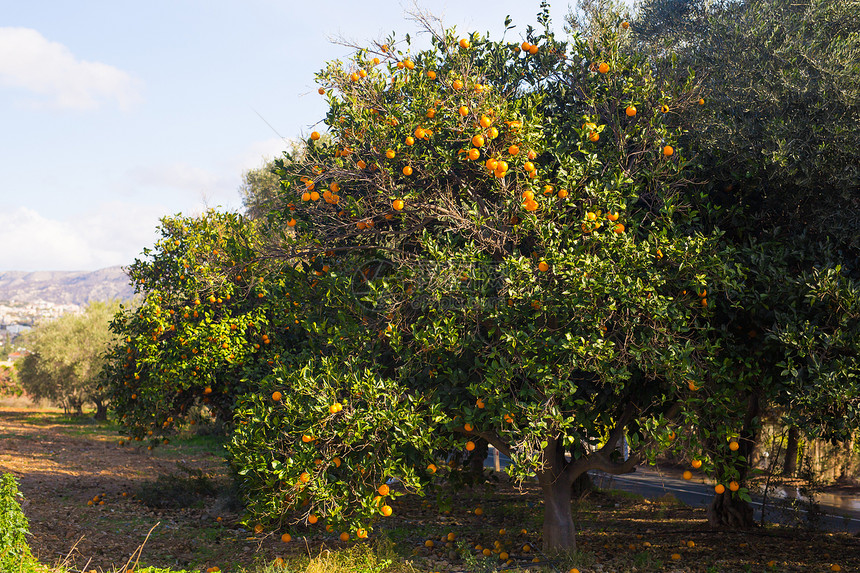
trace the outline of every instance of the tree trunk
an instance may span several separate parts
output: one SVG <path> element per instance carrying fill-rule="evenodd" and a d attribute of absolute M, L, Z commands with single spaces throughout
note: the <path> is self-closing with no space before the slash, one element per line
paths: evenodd
<path fill-rule="evenodd" d="M 708 520 L 712 527 L 749 528 L 754 526 L 753 511 L 750 505 L 732 492 L 726 491 L 724 494 L 716 494 L 708 508 Z M 750 469 L 749 461 L 757 442 L 757 433 L 756 420 L 760 413 L 760 406 L 759 397 L 755 394 L 750 394 L 741 430 L 738 439 L 739 448 L 737 452 L 738 456 L 735 467 L 738 471 L 739 477 L 738 482 L 742 484 Z"/>
<path fill-rule="evenodd" d="M 730 528 L 734 529 L 743 528 L 752 528 L 755 524 L 753 518 L 753 508 L 745 501 L 732 495 L 728 491 L 714 497 L 707 510 L 708 521 L 711 527 L 718 528 Z"/>
<path fill-rule="evenodd" d="M 593 481 L 587 472 L 582 472 L 574 481 L 571 488 L 571 497 L 574 499 L 578 499 L 585 495 L 588 492 L 594 489 Z"/>
<path fill-rule="evenodd" d="M 474 450 L 470 452 L 467 462 L 468 463 L 471 476 L 475 483 L 480 483 L 483 479 L 483 472 L 484 466 L 488 453 L 488 443 L 485 439 L 478 437 L 474 438 L 475 448 Z"/>
<path fill-rule="evenodd" d="M 795 426 L 790 426 L 788 433 L 785 456 L 785 460 L 781 475 L 787 477 L 794 477 L 797 470 L 797 464 L 799 440 L 799 429 Z"/>
<path fill-rule="evenodd" d="M 538 476 L 543 491 L 544 507 L 543 536 L 543 548 L 545 552 L 572 551 L 576 550 L 575 529 L 572 517 L 571 504 L 571 483 L 566 479 L 553 479 L 549 472 L 542 472 Z"/>
<path fill-rule="evenodd" d="M 96 406 L 96 411 L 94 415 L 94 419 L 98 421 L 107 421 L 107 406 L 105 402 L 101 400 L 93 400 Z"/>

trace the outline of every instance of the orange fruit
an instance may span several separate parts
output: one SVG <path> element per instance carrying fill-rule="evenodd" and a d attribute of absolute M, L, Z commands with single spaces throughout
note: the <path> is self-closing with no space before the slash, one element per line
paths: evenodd
<path fill-rule="evenodd" d="M 602 74 L 607 74 L 610 69 L 609 63 L 603 62 L 598 66 L 598 71 Z"/>
<path fill-rule="evenodd" d="M 311 139 L 315 141 L 320 139 L 321 136 L 319 132 L 315 131 L 311 133 Z"/>
<path fill-rule="evenodd" d="M 635 116 L 637 111 L 635 107 L 636 106 L 631 105 L 626 108 L 625 112 L 627 116 L 631 117 Z"/>
<path fill-rule="evenodd" d="M 319 89 L 318 87 L 318 92 L 320 95 L 324 95 L 325 93 L 325 89 L 321 87 Z"/>
<path fill-rule="evenodd" d="M 367 538 L 368 535 L 366 530 L 362 528 L 361 528 L 357 530 L 356 534 L 358 538 L 363 539 Z"/>
<path fill-rule="evenodd" d="M 263 532 L 264 530 L 263 526 L 260 524 L 256 524 L 254 528 L 255 533 L 259 534 Z"/>
<path fill-rule="evenodd" d="M 481 516 L 483 513 L 483 511 L 481 507 L 479 507 L 474 510 L 474 514 L 478 516 Z"/>
<path fill-rule="evenodd" d="M 669 111 L 670 111 L 668 106 L 664 104 L 664 105 L 661 106 L 660 111 L 665 114 L 665 113 L 669 113 Z"/>
<path fill-rule="evenodd" d="M 735 492 L 739 490 L 740 486 L 737 481 L 731 481 L 729 485 L 729 490 L 733 492 Z"/>
<path fill-rule="evenodd" d="M 436 114 L 436 110 L 434 108 L 430 108 L 426 113 L 426 117 L 429 118 L 434 118 Z"/>
<path fill-rule="evenodd" d="M 725 491 L 725 487 L 721 484 L 717 484 L 714 489 L 717 494 L 723 494 Z"/>
<path fill-rule="evenodd" d="M 467 451 L 472 451 L 475 449 L 476 445 L 471 441 L 467 441 L 465 447 Z"/>
<path fill-rule="evenodd" d="M 336 458 L 333 458 L 332 462 L 335 466 L 339 468 L 342 462 L 341 461 L 339 457 L 334 457 Z"/>
<path fill-rule="evenodd" d="M 459 46 L 463 49 L 468 49 L 470 46 L 470 42 L 466 39 L 464 38 L 459 40 Z"/>
<path fill-rule="evenodd" d="M 427 470 L 432 474 L 436 472 L 438 468 L 437 467 L 435 464 L 432 463 L 427 466 Z"/>
<path fill-rule="evenodd" d="M 475 135 L 471 140 L 472 145 L 477 148 L 483 147 L 485 142 L 484 137 L 481 135 Z"/>
<path fill-rule="evenodd" d="M 282 399 L 282 395 L 279 391 L 275 391 L 272 395 L 272 399 L 277 402 L 281 400 Z"/>
<path fill-rule="evenodd" d="M 408 176 L 412 175 L 413 171 L 412 167 L 407 165 L 402 169 L 402 173 L 406 176 Z"/>
<path fill-rule="evenodd" d="M 400 199 L 397 199 L 393 201 L 392 205 L 393 209 L 398 211 L 403 209 L 405 205 L 404 201 Z"/>
<path fill-rule="evenodd" d="M 732 451 L 737 451 L 739 448 L 739 443 L 736 441 L 731 441 L 729 445 L 729 449 Z"/>
<path fill-rule="evenodd" d="M 563 199 L 567 197 L 569 193 L 566 189 L 562 189 L 558 191 L 558 197 Z"/>
<path fill-rule="evenodd" d="M 311 197 L 310 193 L 308 192 L 304 192 L 301 196 L 301 200 L 305 202 L 310 201 Z"/>
<path fill-rule="evenodd" d="M 480 126 L 484 128 L 488 128 L 492 124 L 492 120 L 487 116 L 486 115 L 482 115 L 479 122 Z"/>
<path fill-rule="evenodd" d="M 538 265 L 538 269 L 543 272 L 545 272 L 549 270 L 549 266 L 545 261 L 541 261 Z"/>
<path fill-rule="evenodd" d="M 699 105 L 703 105 L 705 104 L 705 100 L 702 98 L 698 100 Z"/>
<path fill-rule="evenodd" d="M 405 143 L 407 146 L 411 146 L 414 145 L 415 141 L 415 139 L 411 136 L 407 136 L 405 139 Z"/>
<path fill-rule="evenodd" d="M 614 226 L 613 231 L 617 234 L 622 234 L 625 230 L 625 228 L 623 224 L 619 223 Z"/>
<path fill-rule="evenodd" d="M 306 472 L 304 472 L 300 475 L 299 480 L 303 483 L 308 483 L 310 480 L 310 475 Z"/>
<path fill-rule="evenodd" d="M 614 221 L 618 220 L 619 216 L 618 212 L 613 211 L 608 213 L 607 214 L 607 219 L 614 222 Z"/>
<path fill-rule="evenodd" d="M 590 141 L 594 142 L 598 141 L 600 137 L 599 133 L 595 132 L 591 132 L 588 137 Z"/>
<path fill-rule="evenodd" d="M 311 201 L 315 201 L 319 200 L 320 196 L 318 192 L 317 191 L 313 191 L 310 193 L 310 197 Z"/>
<path fill-rule="evenodd" d="M 392 508 L 387 505 L 383 505 L 380 510 L 383 516 L 391 516 L 393 512 Z"/>
<path fill-rule="evenodd" d="M 683 479 L 688 480 L 692 479 L 692 474 L 689 470 L 685 470 L 682 475 Z"/>
<path fill-rule="evenodd" d="M 473 429 L 473 425 L 469 423 L 466 423 L 464 426 L 464 430 L 467 432 L 471 432 Z"/>
<path fill-rule="evenodd" d="M 434 80 L 436 79 L 436 72 L 431 70 L 429 71 L 427 71 L 426 74 L 429 79 Z"/>
<path fill-rule="evenodd" d="M 459 80 L 455 80 L 452 84 L 452 88 L 455 90 L 459 90 L 463 88 L 463 82 Z"/>
<path fill-rule="evenodd" d="M 387 149 L 386 153 L 386 157 L 390 159 L 392 159 L 395 157 L 396 153 L 393 149 Z"/>
<path fill-rule="evenodd" d="M 531 44 L 527 42 L 523 42 L 521 45 L 522 50 L 527 52 L 528 51 L 530 50 L 531 46 Z"/>
<path fill-rule="evenodd" d="M 666 145 L 663 149 L 663 155 L 666 157 L 673 155 L 674 151 L 675 150 L 671 147 L 673 146 Z"/>
<path fill-rule="evenodd" d="M 377 491 L 381 496 L 385 496 L 389 494 L 390 490 L 389 486 L 385 484 L 381 484 L 383 485 L 380 485 Z"/>
<path fill-rule="evenodd" d="M 691 466 L 695 469 L 697 469 L 701 467 L 702 465 L 702 461 L 697 459 L 691 461 Z"/>
<path fill-rule="evenodd" d="M 287 543 L 291 541 L 291 535 L 288 533 L 284 533 L 281 537 L 281 541 L 285 543 Z"/>
<path fill-rule="evenodd" d="M 515 145 L 511 145 L 508 149 L 508 153 L 513 156 L 518 155 L 519 151 L 519 147 Z"/>
<path fill-rule="evenodd" d="M 476 148 L 471 148 L 468 153 L 468 155 L 469 159 L 474 160 L 475 160 L 479 159 L 480 155 L 480 151 Z"/>
<path fill-rule="evenodd" d="M 311 524 L 314 524 L 318 522 L 318 518 L 315 514 L 311 514 L 308 518 L 308 522 Z"/>
<path fill-rule="evenodd" d="M 458 110 L 458 112 L 461 116 L 465 116 L 468 115 L 470 111 L 468 107 L 464 105 L 465 106 L 461 106 Z"/>
<path fill-rule="evenodd" d="M 681 559 L 681 555 L 677 553 L 675 553 L 671 555 L 671 559 L 674 561 L 678 561 Z"/>
<path fill-rule="evenodd" d="M 630 25 L 629 22 L 625 21 L 624 20 L 621 24 L 621 27 L 624 29 L 628 29 Z"/>
<path fill-rule="evenodd" d="M 340 540 L 344 542 L 348 541 L 350 537 L 348 532 L 342 532 L 340 535 Z"/>
<path fill-rule="evenodd" d="M 496 169 L 498 165 L 498 161 L 492 158 L 489 158 L 485 163 L 486 168 L 492 171 Z"/>
<path fill-rule="evenodd" d="M 530 172 L 534 171 L 536 169 L 535 168 L 534 164 L 529 161 L 525 162 L 523 167 L 525 171 Z"/>

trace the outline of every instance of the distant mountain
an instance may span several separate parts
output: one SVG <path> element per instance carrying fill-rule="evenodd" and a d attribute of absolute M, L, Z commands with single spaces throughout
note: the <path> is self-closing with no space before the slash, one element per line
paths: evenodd
<path fill-rule="evenodd" d="M 115 298 L 127 300 L 133 296 L 133 289 L 129 284 L 129 279 L 121 267 L 115 266 L 91 272 L 44 271 L 30 272 L 0 272 L 0 301 L 12 301 L 31 302 L 40 300 L 57 304 L 74 304 L 83 305 L 90 301 L 108 300 Z"/>

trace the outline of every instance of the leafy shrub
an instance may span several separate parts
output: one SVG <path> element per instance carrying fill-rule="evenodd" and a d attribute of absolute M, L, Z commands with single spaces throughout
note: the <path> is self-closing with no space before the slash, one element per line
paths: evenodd
<path fill-rule="evenodd" d="M 17 499 L 22 496 L 18 489 L 17 481 L 13 475 L 4 473 L 0 479 L 0 571 L 7 573 L 25 573 L 39 570 L 38 563 L 33 556 L 25 538 L 29 533 L 29 525 Z"/>

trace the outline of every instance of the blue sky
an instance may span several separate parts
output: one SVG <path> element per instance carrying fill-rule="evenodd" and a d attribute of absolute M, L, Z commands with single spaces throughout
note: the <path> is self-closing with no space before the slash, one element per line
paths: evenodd
<path fill-rule="evenodd" d="M 287 147 L 275 132 L 288 139 L 308 134 L 325 113 L 324 99 L 315 92 L 314 75 L 328 60 L 348 57 L 352 51 L 331 41 L 338 35 L 365 45 L 392 32 L 416 34 L 419 25 L 407 19 L 405 11 L 416 9 L 411 2 L 381 1 L 210 0 L 90 1 L 5 2 L 0 30 L 0 270 L 93 270 L 112 265 L 126 265 L 154 242 L 159 217 L 175 213 L 194 214 L 208 207 L 239 210 L 241 174 Z M 517 26 L 507 37 L 518 40 L 539 10 L 539 1 L 460 2 L 452 0 L 423 0 L 419 5 L 462 33 L 479 30 L 499 39 L 507 13 Z M 552 14 L 559 29 L 568 7 L 556 2 Z"/>

